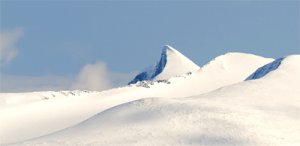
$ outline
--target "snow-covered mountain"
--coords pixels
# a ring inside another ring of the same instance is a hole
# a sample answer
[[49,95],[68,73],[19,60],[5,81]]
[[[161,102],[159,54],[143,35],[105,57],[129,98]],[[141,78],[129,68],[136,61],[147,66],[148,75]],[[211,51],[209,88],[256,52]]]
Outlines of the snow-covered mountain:
[[[19,145],[143,145],[296,145],[300,144],[298,139],[300,130],[298,125],[300,110],[299,68],[299,55],[288,56],[279,61],[262,57],[250,54],[238,53],[228,53],[215,58],[207,64],[189,73],[184,70],[179,74],[179,70],[173,77],[170,73],[178,62],[189,62],[189,59],[185,58],[181,61],[182,57],[179,52],[169,47],[164,49],[173,53],[166,53],[166,58],[170,58],[162,69],[162,72],[149,81],[142,81],[123,87],[100,92],[82,91],[43,92],[27,93],[0,93],[0,144],[15,143]],[[262,74],[260,70],[264,70],[263,77],[244,81],[252,74]],[[33,139],[25,142],[20,142],[29,139]]]
[[293,55],[283,59],[277,69],[264,75],[264,79],[249,80],[232,85],[204,94],[191,97],[181,98],[150,98],[142,99],[116,106],[98,114],[75,126],[50,135],[22,143],[18,143],[18,145],[61,145],[65,146],[72,145],[260,145],[264,146],[269,145],[290,145],[295,146],[300,144],[299,136],[300,132],[299,99],[300,91],[299,87],[300,83],[300,55]]
[[[163,96],[172,97],[183,97],[197,95],[207,92],[211,91],[224,86],[229,85],[243,81],[252,73],[258,68],[264,65],[273,61],[273,59],[267,58],[262,57],[250,54],[240,53],[227,53],[217,57],[199,69],[194,72],[176,77],[172,77],[166,81],[169,84],[158,84],[155,82],[148,81],[135,84],[136,86],[147,84],[145,85],[152,89],[145,95],[152,95],[152,97],[165,97]],[[151,93],[156,93],[155,95]]]
[[160,61],[154,66],[148,68],[144,71],[138,74],[133,80],[129,82],[129,84],[133,84],[139,81],[150,80],[165,80],[175,76],[180,75],[198,70],[200,67],[193,62],[182,54],[172,47],[168,45],[165,45],[163,49],[161,55]]

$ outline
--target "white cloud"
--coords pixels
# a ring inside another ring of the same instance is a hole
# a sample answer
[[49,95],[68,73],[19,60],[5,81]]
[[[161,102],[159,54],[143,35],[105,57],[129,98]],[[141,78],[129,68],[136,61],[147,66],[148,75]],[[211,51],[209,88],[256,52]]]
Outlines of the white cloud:
[[109,74],[107,68],[105,64],[100,62],[98,62],[94,64],[88,64],[84,66],[77,77],[75,82],[72,86],[71,88],[74,89],[93,90],[97,90],[98,91],[110,88],[112,87],[111,82],[109,78]]
[[0,64],[3,65],[7,64],[8,63],[16,57],[18,53],[18,48],[16,47],[16,43],[18,40],[23,34],[23,29],[19,28],[17,28],[9,31],[5,31],[0,33]]

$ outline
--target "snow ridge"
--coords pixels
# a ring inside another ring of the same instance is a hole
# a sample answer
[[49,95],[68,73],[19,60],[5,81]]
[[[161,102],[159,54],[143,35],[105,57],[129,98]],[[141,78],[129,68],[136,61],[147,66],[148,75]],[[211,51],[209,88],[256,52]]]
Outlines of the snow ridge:
[[270,72],[276,70],[280,65],[282,61],[283,59],[284,61],[284,57],[280,58],[279,58],[270,63],[267,64],[259,68],[253,73],[248,77],[247,76],[246,80],[253,80],[258,79],[263,77]]

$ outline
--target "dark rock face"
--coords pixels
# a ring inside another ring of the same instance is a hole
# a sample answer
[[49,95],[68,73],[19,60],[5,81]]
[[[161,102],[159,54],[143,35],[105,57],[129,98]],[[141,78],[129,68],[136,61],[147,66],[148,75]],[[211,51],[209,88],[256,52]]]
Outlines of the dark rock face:
[[270,72],[277,69],[280,65],[283,59],[284,61],[284,58],[283,58],[279,58],[275,60],[274,61],[263,66],[259,68],[253,73],[248,77],[247,76],[246,80],[253,80],[258,79],[264,76]]
[[154,67],[151,67],[144,71],[138,74],[133,80],[128,83],[128,85],[133,84],[139,81],[150,80],[154,79],[154,78],[162,72],[165,67],[165,66],[167,62],[167,49],[169,49],[165,47],[162,52],[160,60]]

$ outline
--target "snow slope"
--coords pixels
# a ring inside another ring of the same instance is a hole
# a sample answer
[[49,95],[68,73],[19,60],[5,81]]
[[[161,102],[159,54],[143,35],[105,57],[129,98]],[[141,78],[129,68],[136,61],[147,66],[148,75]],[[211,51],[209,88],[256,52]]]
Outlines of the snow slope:
[[152,98],[142,99],[116,106],[98,114],[75,126],[50,135],[29,141],[16,144],[21,146],[38,145],[44,146],[53,145],[62,145],[66,146],[81,145],[210,145],[242,145],[281,146],[283,145],[296,146],[300,145],[300,87],[300,55],[292,55],[283,59],[277,69],[264,75],[264,77],[254,80],[250,80],[224,87],[208,93],[191,97],[181,98]]
[[[200,94],[217,89],[224,86],[236,83],[241,82],[259,67],[273,60],[249,54],[237,53],[229,53],[218,57],[200,69],[190,74],[170,78],[167,82],[153,82],[149,81],[145,82],[140,82],[122,88],[118,88],[101,92],[64,91],[63,93],[47,92],[30,93],[0,94],[0,144],[8,143],[12,143],[48,134],[77,124],[97,113],[118,105],[143,98],[154,97],[170,98],[191,96]],[[17,96],[24,96],[20,98]]]
[[131,84],[135,83],[139,81],[150,80],[163,80],[168,79],[175,76],[184,74],[188,72],[192,72],[198,70],[200,67],[193,62],[182,54],[172,47],[168,45],[167,45],[163,48],[160,60],[154,67],[150,67],[141,73],[136,76],[133,80],[128,83]]

